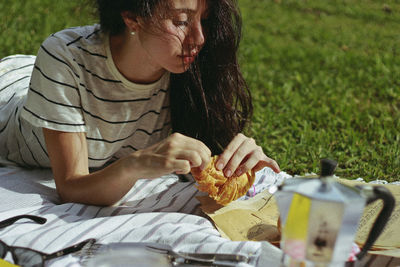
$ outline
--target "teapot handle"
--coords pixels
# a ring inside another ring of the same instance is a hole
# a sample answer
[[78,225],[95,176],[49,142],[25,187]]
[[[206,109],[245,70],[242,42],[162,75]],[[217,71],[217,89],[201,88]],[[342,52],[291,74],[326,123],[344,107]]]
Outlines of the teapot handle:
[[364,193],[370,193],[367,199],[367,205],[380,199],[383,201],[383,207],[380,212],[375,221],[373,226],[370,231],[367,239],[361,251],[356,255],[359,260],[365,256],[365,255],[372,246],[379,236],[383,230],[390,217],[395,205],[395,200],[393,196],[390,191],[386,188],[382,186],[372,186],[374,187],[359,186]]

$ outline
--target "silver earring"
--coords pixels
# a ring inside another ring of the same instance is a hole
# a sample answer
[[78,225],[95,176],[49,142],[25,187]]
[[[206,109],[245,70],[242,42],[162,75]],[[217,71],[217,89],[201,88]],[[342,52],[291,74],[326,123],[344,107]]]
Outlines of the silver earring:
[[135,31],[131,31],[130,33],[133,37],[136,33]]

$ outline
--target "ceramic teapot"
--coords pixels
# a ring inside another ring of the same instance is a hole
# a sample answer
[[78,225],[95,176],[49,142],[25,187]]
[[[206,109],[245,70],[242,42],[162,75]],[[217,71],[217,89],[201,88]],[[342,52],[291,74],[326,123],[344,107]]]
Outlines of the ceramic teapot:
[[381,233],[393,210],[395,203],[394,197],[387,188],[380,186],[365,185],[349,186],[343,184],[333,175],[337,164],[334,160],[324,159],[321,162],[321,176],[312,178],[302,177],[288,179],[281,185],[270,190],[275,196],[280,213],[282,232],[281,247],[284,253],[283,261],[284,265],[293,266],[295,261],[302,266],[344,266],[349,256],[358,228],[359,221],[363,213],[365,206],[379,199],[383,200],[383,207],[373,225],[365,244],[357,256],[359,260],[366,254]]

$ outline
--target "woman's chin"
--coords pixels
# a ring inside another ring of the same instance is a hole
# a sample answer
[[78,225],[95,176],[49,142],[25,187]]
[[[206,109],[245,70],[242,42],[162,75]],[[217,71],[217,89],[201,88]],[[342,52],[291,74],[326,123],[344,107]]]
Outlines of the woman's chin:
[[185,72],[190,68],[190,64],[186,65],[185,63],[185,65],[181,65],[181,66],[169,69],[167,70],[170,72],[176,74],[181,74]]

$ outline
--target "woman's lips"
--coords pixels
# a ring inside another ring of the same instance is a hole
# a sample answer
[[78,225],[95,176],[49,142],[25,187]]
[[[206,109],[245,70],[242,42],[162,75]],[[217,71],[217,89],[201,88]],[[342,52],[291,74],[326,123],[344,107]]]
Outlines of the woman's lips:
[[195,59],[195,57],[193,56],[183,56],[183,62],[186,64],[191,64]]

